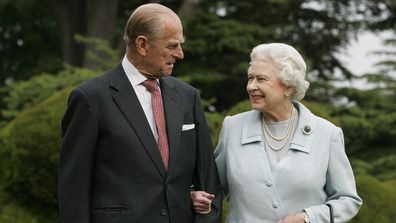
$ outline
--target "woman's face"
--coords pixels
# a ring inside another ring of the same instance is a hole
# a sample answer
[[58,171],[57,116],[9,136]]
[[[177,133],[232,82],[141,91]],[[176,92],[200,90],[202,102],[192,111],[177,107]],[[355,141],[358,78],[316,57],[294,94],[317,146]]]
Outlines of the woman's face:
[[248,92],[252,108],[258,110],[262,112],[267,112],[276,111],[279,107],[291,101],[284,95],[289,88],[279,80],[279,70],[275,67],[273,63],[269,62],[261,61],[252,61],[251,65],[248,70],[248,75],[247,92]]

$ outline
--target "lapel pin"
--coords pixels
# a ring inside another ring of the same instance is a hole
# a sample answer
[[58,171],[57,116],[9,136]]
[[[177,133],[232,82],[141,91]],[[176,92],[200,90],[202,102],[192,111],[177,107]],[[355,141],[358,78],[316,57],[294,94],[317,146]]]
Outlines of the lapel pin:
[[311,134],[312,130],[310,126],[306,125],[305,125],[302,130],[302,131],[304,135],[308,135]]

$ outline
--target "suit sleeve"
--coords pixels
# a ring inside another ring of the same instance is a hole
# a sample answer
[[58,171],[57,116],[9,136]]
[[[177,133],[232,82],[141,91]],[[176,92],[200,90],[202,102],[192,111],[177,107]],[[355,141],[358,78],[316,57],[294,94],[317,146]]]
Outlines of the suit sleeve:
[[[332,132],[329,158],[325,189],[328,196],[328,201],[325,203],[332,206],[334,222],[346,222],[353,218],[357,213],[363,202],[357,193],[354,175],[349,161],[345,152],[344,141],[342,130],[338,127]],[[312,222],[330,222],[330,212],[329,207],[324,204],[304,209]]]
[[76,89],[69,96],[68,106],[62,121],[62,137],[60,157],[59,168],[59,174],[58,191],[60,219],[62,223],[91,223],[90,216],[91,179],[95,146],[97,141],[98,131],[98,122],[92,106],[87,96],[82,90]]
[[198,91],[196,91],[195,96],[195,104],[194,102],[195,110],[197,152],[197,164],[195,173],[194,182],[196,190],[201,190],[206,191],[215,195],[215,197],[212,203],[212,209],[211,213],[203,215],[196,214],[194,223],[221,223],[222,207],[222,195],[220,183],[216,165],[214,160],[213,149],[210,137],[208,128],[202,107],[201,102]]

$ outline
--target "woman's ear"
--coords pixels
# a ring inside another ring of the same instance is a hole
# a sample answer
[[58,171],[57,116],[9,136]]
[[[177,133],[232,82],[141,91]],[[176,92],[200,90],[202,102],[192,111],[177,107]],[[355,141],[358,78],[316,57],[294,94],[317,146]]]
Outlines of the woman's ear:
[[148,47],[148,41],[147,37],[143,35],[139,35],[135,40],[135,43],[136,51],[143,56],[146,56]]
[[285,93],[284,93],[286,97],[288,97],[292,95],[294,91],[294,86],[287,86]]

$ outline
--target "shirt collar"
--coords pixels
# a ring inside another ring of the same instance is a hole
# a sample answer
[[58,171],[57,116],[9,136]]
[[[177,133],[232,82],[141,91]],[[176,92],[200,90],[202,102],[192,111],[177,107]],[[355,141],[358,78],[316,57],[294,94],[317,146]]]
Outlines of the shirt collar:
[[[138,71],[134,65],[127,59],[126,55],[124,55],[124,57],[122,61],[122,66],[132,86],[134,87],[141,84],[143,82],[148,79]],[[157,83],[159,84],[159,82],[157,79]]]

